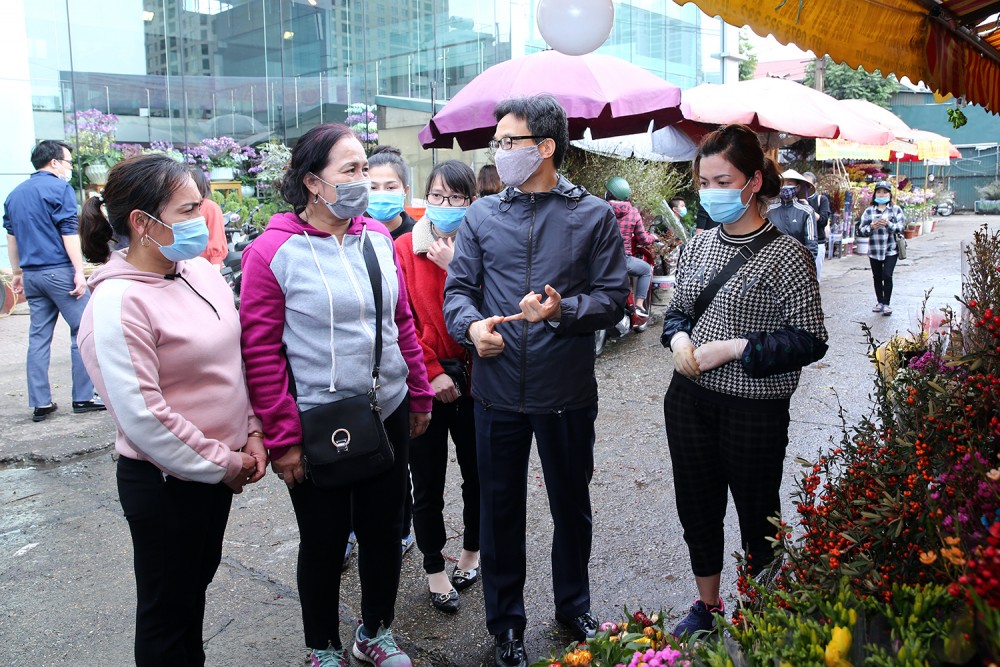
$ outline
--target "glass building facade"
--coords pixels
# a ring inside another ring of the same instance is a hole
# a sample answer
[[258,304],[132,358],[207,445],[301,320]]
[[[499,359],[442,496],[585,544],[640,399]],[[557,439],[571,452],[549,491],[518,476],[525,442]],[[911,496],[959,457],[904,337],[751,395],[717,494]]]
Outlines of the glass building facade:
[[[0,53],[6,71],[0,82],[9,109],[0,118],[21,141],[0,166],[0,196],[32,170],[26,157],[36,140],[58,138],[74,143],[76,111],[95,109],[118,116],[117,141],[125,143],[169,142],[177,146],[193,144],[206,137],[229,136],[249,144],[275,139],[290,144],[317,123],[345,120],[349,104],[376,105],[380,142],[399,145],[419,176],[438,155],[420,149],[415,134],[428,120],[433,103],[439,106],[483,70],[499,62],[547,48],[534,23],[538,0],[6,0],[0,11]],[[725,55],[736,51],[736,30],[702,14],[692,3],[681,7],[670,0],[617,2],[614,30],[599,52],[617,55],[654,72],[682,88],[736,78],[736,62]],[[465,156],[474,165],[482,156]]]

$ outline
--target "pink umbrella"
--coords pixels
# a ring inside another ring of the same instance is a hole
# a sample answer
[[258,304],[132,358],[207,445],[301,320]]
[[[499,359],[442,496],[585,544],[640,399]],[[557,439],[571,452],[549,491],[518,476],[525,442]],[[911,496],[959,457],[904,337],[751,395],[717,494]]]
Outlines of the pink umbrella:
[[706,84],[684,91],[681,106],[685,118],[696,122],[720,125],[732,123],[746,124],[758,132],[772,131],[813,138],[839,138],[863,144],[885,145],[894,139],[893,132],[825,94],[792,81],[774,78],[764,78],[724,84]]
[[481,73],[452,98],[418,135],[424,148],[451,148],[455,138],[463,150],[486,147],[492,138],[496,124],[493,112],[497,104],[505,99],[547,93],[552,95],[565,107],[569,121],[570,139],[581,139],[587,127],[594,139],[646,132],[652,121],[657,129],[680,120],[680,89],[648,71],[616,57],[597,54],[570,56],[554,51],[544,51],[494,65]]

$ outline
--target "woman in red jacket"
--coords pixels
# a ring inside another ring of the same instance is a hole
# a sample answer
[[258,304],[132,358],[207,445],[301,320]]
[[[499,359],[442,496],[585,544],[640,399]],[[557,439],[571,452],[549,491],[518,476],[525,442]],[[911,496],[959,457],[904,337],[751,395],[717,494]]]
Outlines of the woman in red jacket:
[[[399,262],[403,272],[419,341],[423,349],[428,378],[435,393],[431,423],[424,434],[411,440],[410,467],[413,484],[413,521],[417,544],[423,555],[423,564],[428,577],[430,604],[441,611],[452,613],[459,609],[458,592],[479,581],[479,483],[477,466],[473,403],[469,391],[469,355],[447,332],[443,316],[444,285],[456,235],[476,192],[475,175],[469,166],[456,160],[449,160],[434,167],[428,179],[426,215],[416,223],[412,231],[399,237],[395,242]],[[456,447],[456,453],[463,480],[462,484],[464,532],[462,553],[449,581],[442,552],[447,540],[443,515],[449,431]]]

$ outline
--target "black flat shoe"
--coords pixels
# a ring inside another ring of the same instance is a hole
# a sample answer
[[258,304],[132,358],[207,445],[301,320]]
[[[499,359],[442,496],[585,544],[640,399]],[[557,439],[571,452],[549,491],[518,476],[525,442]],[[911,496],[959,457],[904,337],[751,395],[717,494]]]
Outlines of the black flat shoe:
[[453,588],[448,593],[440,594],[429,591],[430,602],[433,607],[443,612],[450,613],[455,613],[459,610],[460,604],[458,592]]
[[495,638],[496,644],[494,663],[495,667],[528,667],[523,641],[523,631],[511,629],[498,634]]
[[78,402],[74,401],[72,404],[73,413],[78,414],[99,411],[104,411],[107,409],[104,403],[93,400],[88,401]]
[[457,591],[463,591],[480,580],[480,570],[481,566],[467,570],[460,569],[456,566],[452,573],[451,580],[452,584]]
[[32,421],[37,422],[44,421],[48,415],[56,411],[58,407],[56,403],[52,402],[49,406],[43,407],[35,407],[33,411]]
[[585,641],[590,638],[594,637],[598,629],[598,622],[589,611],[575,617],[571,617],[556,610],[555,617],[558,623],[566,627],[576,641]]

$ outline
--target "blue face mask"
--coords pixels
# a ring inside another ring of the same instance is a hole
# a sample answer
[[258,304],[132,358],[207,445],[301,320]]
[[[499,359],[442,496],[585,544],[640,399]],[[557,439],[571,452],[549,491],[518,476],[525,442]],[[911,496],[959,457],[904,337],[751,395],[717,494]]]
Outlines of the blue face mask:
[[742,203],[741,197],[743,190],[752,183],[752,179],[740,190],[725,188],[706,188],[699,191],[700,201],[702,206],[711,219],[721,224],[730,224],[740,219],[749,206],[749,200],[746,204]]
[[795,186],[782,186],[779,193],[779,197],[783,200],[792,200],[796,195],[799,189]]
[[396,191],[370,191],[368,198],[368,206],[367,211],[372,217],[381,222],[387,222],[398,216],[404,210],[404,200],[405,192],[401,190]]
[[203,216],[169,225],[143,211],[149,218],[171,230],[173,235],[173,242],[169,245],[162,245],[151,237],[146,237],[158,246],[160,251],[166,259],[174,262],[188,260],[198,257],[204,251],[207,246],[209,234],[205,219]]
[[451,234],[457,230],[465,216],[468,206],[457,207],[447,206],[436,206],[428,205],[426,208],[426,214],[437,230],[443,234]]
[[889,203],[891,197],[887,196],[875,196],[874,200],[876,204],[885,204]]

